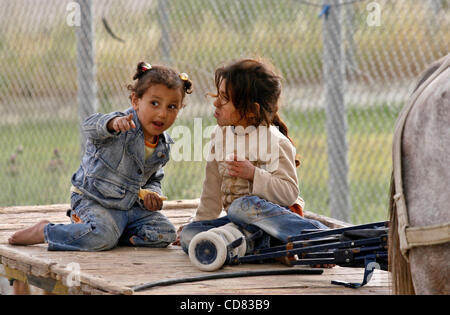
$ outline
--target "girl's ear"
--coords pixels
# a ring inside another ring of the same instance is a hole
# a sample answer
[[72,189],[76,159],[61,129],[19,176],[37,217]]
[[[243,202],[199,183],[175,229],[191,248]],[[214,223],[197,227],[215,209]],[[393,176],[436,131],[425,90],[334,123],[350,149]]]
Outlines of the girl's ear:
[[131,101],[132,105],[136,112],[138,110],[139,106],[139,99],[136,95],[134,91],[131,95]]

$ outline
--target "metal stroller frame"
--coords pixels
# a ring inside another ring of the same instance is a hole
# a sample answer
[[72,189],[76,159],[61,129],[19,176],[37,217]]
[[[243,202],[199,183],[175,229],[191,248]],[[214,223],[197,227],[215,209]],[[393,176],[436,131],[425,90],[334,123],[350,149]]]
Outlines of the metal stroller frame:
[[[232,242],[227,245],[227,251],[230,255],[227,259],[226,263],[231,264],[235,264],[258,261],[262,261],[275,258],[287,257],[289,265],[312,265],[333,264],[345,267],[361,267],[365,268],[364,278],[362,283],[350,283],[338,281],[332,281],[333,284],[346,286],[352,288],[358,288],[363,286],[369,282],[375,269],[387,270],[388,266],[387,256],[388,240],[388,221],[379,222],[328,230],[305,230],[300,235],[290,237],[288,243],[282,245],[259,250],[250,255],[239,257],[237,256],[231,257],[232,250],[241,244],[243,240],[242,237]],[[249,237],[254,239],[260,237],[262,230]]]

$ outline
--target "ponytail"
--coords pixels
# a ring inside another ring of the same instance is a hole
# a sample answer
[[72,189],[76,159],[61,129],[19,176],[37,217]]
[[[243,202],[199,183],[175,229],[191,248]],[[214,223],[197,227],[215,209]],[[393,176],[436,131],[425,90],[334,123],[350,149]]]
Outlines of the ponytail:
[[186,73],[179,73],[173,69],[166,66],[158,65],[154,65],[144,62],[139,62],[136,67],[136,71],[132,78],[137,82],[127,85],[127,89],[133,93],[140,99],[151,85],[164,84],[168,89],[180,89],[182,92],[182,98],[183,100],[186,94],[191,94],[193,90],[193,84]]
[[[275,114],[272,120],[272,124],[277,127],[278,127],[279,131],[290,140],[292,144],[294,144],[291,138],[289,137],[288,132],[288,128],[286,124],[281,118],[278,113],[275,113]],[[297,159],[298,154],[295,159],[296,168],[297,167],[301,166],[299,165],[301,164],[299,159]]]

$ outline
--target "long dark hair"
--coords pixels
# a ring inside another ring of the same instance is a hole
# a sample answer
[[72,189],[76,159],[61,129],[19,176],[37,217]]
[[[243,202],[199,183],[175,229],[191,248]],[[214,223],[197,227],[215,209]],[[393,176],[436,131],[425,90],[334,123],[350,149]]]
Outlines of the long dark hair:
[[[231,64],[216,69],[215,76],[215,83],[218,96],[220,84],[225,80],[225,88],[229,97],[242,118],[244,118],[253,125],[258,126],[264,121],[268,127],[271,124],[277,126],[280,132],[288,138],[293,143],[292,139],[288,136],[288,127],[278,114],[281,91],[281,76],[277,75],[272,65],[266,61],[261,61],[253,59],[243,59],[232,62]],[[297,167],[301,164],[296,158],[295,162]]]

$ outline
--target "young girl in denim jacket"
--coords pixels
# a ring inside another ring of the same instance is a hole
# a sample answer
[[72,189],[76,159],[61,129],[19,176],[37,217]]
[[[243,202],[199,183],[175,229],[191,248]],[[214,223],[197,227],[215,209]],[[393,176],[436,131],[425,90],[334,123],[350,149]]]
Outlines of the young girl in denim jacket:
[[[263,236],[247,248],[247,253],[257,248],[267,247],[276,242],[287,242],[289,236],[301,234],[302,229],[327,229],[320,222],[304,218],[301,213],[305,203],[300,199],[296,169],[299,163],[296,159],[296,151],[288,134],[288,129],[277,113],[281,86],[280,77],[275,74],[267,64],[253,59],[245,59],[234,62],[227,66],[217,69],[215,75],[215,83],[217,90],[214,103],[215,109],[214,115],[218,125],[212,133],[210,155],[207,161],[205,179],[199,205],[192,223],[180,228],[179,243],[187,254],[190,242],[198,233],[233,222],[246,234],[263,230]],[[223,209],[227,212],[227,216],[219,217]]]
[[183,106],[184,96],[192,92],[192,83],[185,73],[180,74],[172,69],[162,66],[155,66],[142,62],[137,65],[136,73],[132,79],[137,81],[129,87],[132,106],[123,112],[115,112],[108,114],[95,114],[86,119],[83,125],[83,131],[88,135],[86,149],[79,168],[72,177],[71,200],[71,210],[68,214],[71,218],[72,224],[54,224],[44,220],[29,228],[15,233],[9,240],[9,244],[28,245],[46,242],[49,250],[98,251],[111,249],[119,243],[140,246],[165,247],[176,239],[176,231],[171,222],[159,211],[162,207],[161,181],[164,175],[163,168],[169,159],[170,146],[173,142],[166,131],[174,122],[179,111]]

